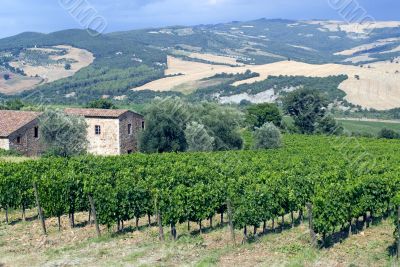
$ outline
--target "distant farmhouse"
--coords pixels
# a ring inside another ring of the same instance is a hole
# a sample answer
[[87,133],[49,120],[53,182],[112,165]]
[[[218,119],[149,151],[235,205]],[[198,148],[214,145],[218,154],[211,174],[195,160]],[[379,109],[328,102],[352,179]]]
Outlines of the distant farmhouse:
[[[117,155],[134,153],[138,151],[138,138],[139,132],[143,130],[145,126],[144,117],[141,115],[128,110],[81,109],[69,108],[64,110],[67,114],[80,116],[84,117],[88,127],[87,131],[88,149],[88,154],[101,155]],[[17,151],[26,156],[38,156],[43,150],[40,140],[39,121],[39,116],[42,114],[38,112],[12,111],[8,111],[0,110],[0,148],[7,150],[11,149]]]
[[14,150],[24,155],[29,156],[38,156],[42,150],[39,138],[39,134],[38,117],[42,114],[38,112],[14,111],[0,110],[0,148],[7,150]]

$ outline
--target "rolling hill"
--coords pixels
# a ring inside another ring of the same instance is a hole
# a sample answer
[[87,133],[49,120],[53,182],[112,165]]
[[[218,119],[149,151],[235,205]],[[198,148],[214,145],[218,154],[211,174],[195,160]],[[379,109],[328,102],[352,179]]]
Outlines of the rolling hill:
[[[231,22],[212,25],[180,26],[146,29],[102,34],[95,37],[82,30],[67,30],[47,34],[27,32],[0,40],[0,71],[18,75],[20,80],[6,81],[17,88],[21,82],[29,83],[25,88],[30,91],[16,90],[17,96],[36,102],[44,100],[53,103],[82,103],[101,97],[109,97],[125,103],[142,103],[150,100],[156,96],[192,94],[198,91],[215,89],[215,85],[231,82],[231,79],[220,79],[209,82],[203,81],[223,72],[239,74],[249,70],[260,75],[242,81],[234,79],[235,85],[265,80],[270,76],[290,76],[318,78],[332,76],[348,75],[348,79],[337,87],[347,94],[336,100],[347,102],[367,108],[382,110],[400,107],[399,66],[400,48],[400,22],[377,22],[371,34],[363,25],[349,24],[333,21],[302,21],[261,19],[247,22]],[[55,46],[67,46],[93,54],[93,63],[78,70],[71,76],[57,76],[46,83],[40,83],[41,73],[25,72],[18,62],[23,54],[32,49],[48,49]],[[180,62],[182,68],[178,72],[173,62]],[[0,80],[0,92],[5,82]],[[7,94],[13,91],[9,88]],[[266,92],[272,88],[265,88]]]

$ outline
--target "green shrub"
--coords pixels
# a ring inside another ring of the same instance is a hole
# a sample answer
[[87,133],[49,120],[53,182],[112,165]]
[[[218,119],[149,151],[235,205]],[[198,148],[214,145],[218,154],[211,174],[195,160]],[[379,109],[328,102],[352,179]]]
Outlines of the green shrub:
[[389,139],[398,139],[400,138],[400,134],[392,129],[384,128],[378,133],[378,137],[380,138]]
[[282,146],[282,138],[280,130],[272,123],[266,123],[261,127],[256,129],[254,133],[254,148],[257,149],[271,149],[278,148]]

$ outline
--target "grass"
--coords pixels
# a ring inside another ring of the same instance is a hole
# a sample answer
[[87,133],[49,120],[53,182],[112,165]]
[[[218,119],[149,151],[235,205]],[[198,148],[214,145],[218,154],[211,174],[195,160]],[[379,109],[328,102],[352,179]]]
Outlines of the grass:
[[[400,120],[399,123],[380,121],[361,121],[356,119],[354,120],[342,120],[338,119],[338,122],[343,126],[345,131],[350,133],[354,132],[361,133],[366,133],[371,134],[377,136],[380,130],[384,128],[386,128],[394,130],[398,132],[400,132]],[[293,125],[293,120],[290,116],[285,116],[284,115],[283,120],[286,125]]]
[[[11,211],[10,218],[14,223],[8,226],[0,221],[0,266],[26,266],[27,261],[32,266],[54,265],[61,266],[73,265],[80,266],[194,266],[202,267],[209,266],[325,266],[397,266],[394,259],[389,252],[394,242],[393,235],[393,225],[391,220],[386,220],[346,239],[326,249],[317,249],[310,246],[308,226],[305,224],[286,229],[279,233],[270,233],[253,237],[249,243],[241,245],[242,231],[236,231],[236,243],[232,243],[227,226],[218,226],[214,220],[215,228],[210,229],[208,223],[204,222],[204,233],[199,234],[197,224],[191,223],[191,231],[187,231],[187,224],[177,225],[178,235],[178,241],[172,241],[168,234],[169,229],[165,227],[166,242],[159,242],[157,235],[158,230],[156,226],[147,227],[146,218],[140,221],[140,231],[133,230],[134,222],[126,222],[126,232],[117,234],[108,232],[102,227],[102,238],[96,238],[94,226],[87,225],[79,228],[70,229],[67,216],[62,217],[62,233],[57,232],[57,219],[51,218],[45,220],[49,231],[47,238],[41,235],[39,222],[34,219],[36,213],[33,209],[27,212],[33,220],[26,222],[17,222],[20,215],[19,211]],[[76,217],[78,223],[84,223],[87,218],[87,213],[79,213]],[[4,212],[0,212],[0,218],[4,219]]]
[[394,130],[400,132],[400,123],[394,123],[375,121],[361,121],[353,120],[355,121],[349,120],[339,120],[339,122],[343,125],[344,129],[350,132],[361,132],[370,133],[374,135],[377,135],[381,129],[386,128]]
[[0,156],[0,163],[1,161],[6,162],[12,162],[17,163],[29,160],[29,158],[20,156]]

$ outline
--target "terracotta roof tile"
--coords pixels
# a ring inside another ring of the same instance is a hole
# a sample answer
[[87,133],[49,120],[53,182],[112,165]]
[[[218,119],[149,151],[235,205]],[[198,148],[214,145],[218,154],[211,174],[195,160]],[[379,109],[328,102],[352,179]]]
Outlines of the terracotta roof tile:
[[20,111],[0,110],[0,137],[7,137],[27,124],[38,118],[42,113],[38,112]]
[[68,108],[64,111],[68,114],[81,116],[88,117],[110,118],[118,118],[122,115],[129,111],[130,110],[112,109],[94,109],[74,108]]

